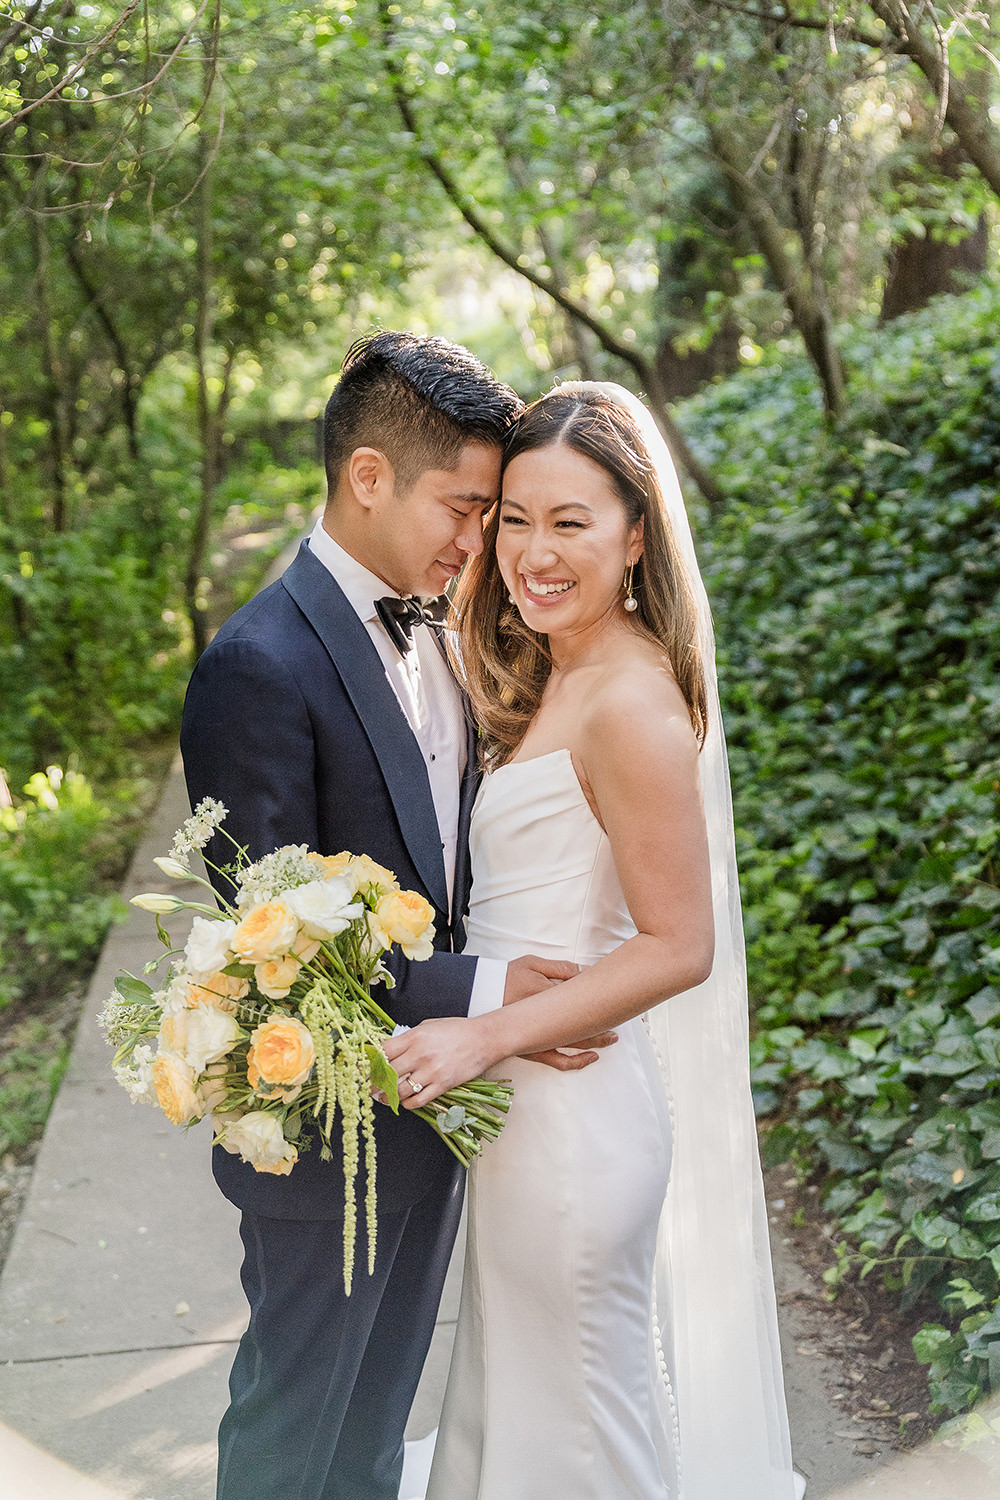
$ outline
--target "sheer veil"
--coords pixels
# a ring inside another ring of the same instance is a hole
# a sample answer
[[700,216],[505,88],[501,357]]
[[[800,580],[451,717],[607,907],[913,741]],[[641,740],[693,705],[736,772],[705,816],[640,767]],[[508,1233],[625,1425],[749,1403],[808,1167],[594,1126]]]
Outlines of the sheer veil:
[[715,928],[715,965],[708,981],[653,1008],[647,1018],[665,1086],[674,1135],[674,1158],[659,1234],[655,1285],[656,1343],[663,1375],[673,1389],[679,1435],[680,1500],[795,1500],[765,1205],[749,1082],[747,980],[728,762],[720,709],[711,614],[673,461],[648,409],[626,389],[611,383],[569,382],[556,388],[561,393],[598,391],[628,409],[638,424],[660,480],[667,513],[688,565],[698,607],[699,639],[706,676],[709,728],[699,762],[710,848]]

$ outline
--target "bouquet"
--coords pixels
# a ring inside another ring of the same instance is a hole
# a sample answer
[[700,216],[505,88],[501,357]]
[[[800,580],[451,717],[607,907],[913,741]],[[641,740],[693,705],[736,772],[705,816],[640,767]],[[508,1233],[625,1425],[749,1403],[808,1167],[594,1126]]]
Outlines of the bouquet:
[[[373,1093],[398,1113],[398,1079],[380,1046],[396,1025],[371,995],[373,984],[394,985],[383,959],[395,943],[411,961],[432,956],[433,908],[417,893],[401,890],[394,874],[364,854],[319,855],[303,845],[287,846],[252,863],[234,840],[235,861],[217,872],[232,880],[236,899],[222,908],[158,893],[138,895],[131,902],[156,915],[158,934],[169,952],[145,965],[151,975],[165,959],[172,960],[160,990],[131,974],[121,974],[100,1019],[114,1053],[113,1072],[132,1097],[159,1106],[171,1123],[188,1126],[211,1113],[216,1143],[262,1172],[288,1174],[303,1150],[319,1148],[323,1160],[332,1159],[333,1131],[339,1111],[345,1189],[344,1288],[350,1293],[357,1227],[356,1177],[364,1154],[369,1275],[373,1271],[376,1240],[376,1154]],[[415,1110],[441,1137],[465,1167],[501,1130],[512,1092],[509,1084],[476,1079]],[[189,868],[188,855],[205,845],[227,815],[222,804],[206,798],[176,834],[170,855],[154,861],[166,875],[212,887]],[[174,950],[160,918],[183,909],[197,912],[184,950]]]

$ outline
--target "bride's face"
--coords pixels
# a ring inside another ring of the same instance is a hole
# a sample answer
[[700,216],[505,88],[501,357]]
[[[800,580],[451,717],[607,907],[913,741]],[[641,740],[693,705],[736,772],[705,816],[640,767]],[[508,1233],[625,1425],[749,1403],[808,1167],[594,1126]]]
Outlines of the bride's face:
[[637,560],[642,550],[642,522],[629,526],[623,504],[601,466],[561,443],[521,454],[511,461],[504,474],[496,551],[501,574],[526,625],[547,635],[578,634],[614,616],[623,606],[623,575],[628,564]]

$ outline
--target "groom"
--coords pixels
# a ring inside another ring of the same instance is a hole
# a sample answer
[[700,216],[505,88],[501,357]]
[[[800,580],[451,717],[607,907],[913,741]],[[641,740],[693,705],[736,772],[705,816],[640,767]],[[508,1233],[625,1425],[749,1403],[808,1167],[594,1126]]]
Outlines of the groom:
[[[227,621],[197,665],[185,703],[181,744],[191,802],[215,796],[229,808],[226,828],[254,859],[286,843],[303,843],[321,853],[368,853],[435,906],[436,954],[426,963],[394,963],[397,984],[384,1002],[402,1025],[431,1016],[472,1014],[537,992],[575,972],[571,965],[527,957],[508,964],[460,954],[470,878],[467,837],[476,780],[475,733],[436,634],[405,599],[440,594],[482,544],[483,519],[499,492],[501,442],[522,403],[467,351],[442,339],[383,331],[354,344],[326,410],[324,442],[329,490],[325,514],[284,576]],[[242,1210],[243,1283],[252,1313],[230,1377],[231,1402],[220,1427],[218,1500],[397,1500],[404,1428],[428,1347],[460,1212],[464,1174],[439,1138],[415,1114],[377,1112],[378,1240],[374,1275],[356,1274],[350,1298],[342,1287],[343,1174],[340,1161],[322,1162],[318,1149],[304,1153],[289,1176],[262,1175],[216,1146],[213,1169],[223,1192]],[[539,1058],[560,1068],[586,1066],[596,1054]],[[222,866],[232,849],[217,836],[208,858]],[[359,1242],[356,1265],[364,1268],[367,1248]]]

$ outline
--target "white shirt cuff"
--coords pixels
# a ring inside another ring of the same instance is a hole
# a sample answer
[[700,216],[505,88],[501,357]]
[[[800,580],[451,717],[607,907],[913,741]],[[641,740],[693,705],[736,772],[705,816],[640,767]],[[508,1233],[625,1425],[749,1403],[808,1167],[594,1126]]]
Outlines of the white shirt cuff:
[[472,1018],[492,1012],[502,1006],[505,989],[508,964],[506,960],[480,957],[477,961],[476,970],[467,1015]]

